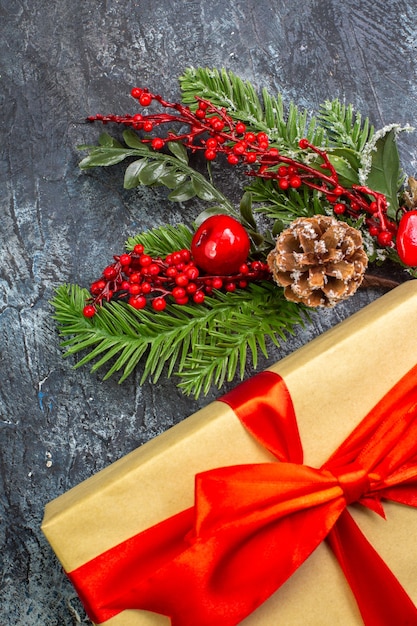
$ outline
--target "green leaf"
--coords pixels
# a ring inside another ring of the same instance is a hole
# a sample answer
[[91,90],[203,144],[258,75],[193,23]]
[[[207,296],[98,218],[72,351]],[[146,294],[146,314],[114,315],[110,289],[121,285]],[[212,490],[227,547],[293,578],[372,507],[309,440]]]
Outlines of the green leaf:
[[226,207],[218,206],[215,206],[208,208],[199,213],[197,217],[195,218],[194,222],[197,227],[201,225],[205,220],[214,215],[227,215],[230,213]]
[[169,194],[168,199],[172,201],[180,202],[184,202],[196,196],[196,190],[194,185],[193,180],[186,180],[181,184]]
[[193,177],[193,186],[195,190],[195,193],[200,199],[211,202],[216,200],[218,196],[214,193],[212,185],[205,180],[201,178]]
[[186,164],[189,162],[187,150],[183,144],[177,141],[172,141],[167,143],[167,145],[171,153],[178,159],[182,162]]
[[143,169],[147,164],[146,159],[139,159],[129,164],[125,171],[124,180],[124,189],[131,189],[136,187],[141,183],[140,178],[140,174]]
[[107,133],[101,133],[98,140],[99,144],[100,145],[104,147],[119,148],[123,148],[122,144],[117,140]]
[[187,178],[187,174],[179,169],[175,168],[177,167],[167,162],[165,164],[165,168],[164,172],[160,175],[159,179],[159,183],[160,183],[169,189],[175,189],[184,182]]
[[256,230],[257,226],[256,222],[253,215],[252,208],[252,195],[250,192],[246,191],[243,195],[240,202],[240,211],[243,221],[253,229]]
[[155,161],[146,162],[140,170],[138,174],[138,178],[140,183],[147,186],[152,185],[158,182],[160,177],[165,171],[165,167],[163,162]]
[[131,129],[126,129],[123,133],[123,137],[126,144],[128,146],[135,149],[139,149],[145,153],[152,154],[152,150],[148,146],[148,145],[143,143],[140,137]]
[[105,167],[114,165],[122,161],[132,154],[130,150],[115,148],[94,148],[89,155],[82,159],[78,166],[82,169],[85,169],[99,166],[103,166]]
[[385,195],[390,205],[390,213],[394,215],[398,207],[398,197],[400,174],[401,176],[400,162],[396,140],[395,130],[391,130],[376,141],[376,149],[372,153],[372,165],[366,181],[368,187]]

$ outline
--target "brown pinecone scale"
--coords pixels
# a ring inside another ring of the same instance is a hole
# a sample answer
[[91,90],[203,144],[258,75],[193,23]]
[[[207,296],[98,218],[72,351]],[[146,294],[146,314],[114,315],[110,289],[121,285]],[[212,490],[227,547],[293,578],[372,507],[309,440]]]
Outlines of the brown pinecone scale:
[[302,303],[311,307],[330,307],[354,294],[362,281],[367,267],[368,261],[360,231],[331,216],[319,215],[309,218],[298,218],[285,230],[277,238],[275,249],[268,254],[268,265],[277,284],[284,287],[285,297],[289,300]]

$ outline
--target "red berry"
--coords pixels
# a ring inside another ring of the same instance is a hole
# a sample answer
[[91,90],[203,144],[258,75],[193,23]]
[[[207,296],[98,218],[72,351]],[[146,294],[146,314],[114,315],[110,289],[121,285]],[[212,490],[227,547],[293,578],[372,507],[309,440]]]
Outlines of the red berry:
[[205,158],[210,161],[214,160],[216,158],[217,154],[216,150],[212,149],[206,149],[204,153]]
[[195,280],[199,275],[199,271],[197,267],[193,266],[186,268],[185,273],[188,279],[193,280]]
[[152,257],[151,257],[148,255],[143,254],[139,260],[140,265],[143,267],[150,265],[152,262]]
[[245,133],[246,129],[246,127],[244,123],[242,122],[238,122],[235,127],[235,129],[238,134],[242,134]]
[[143,91],[142,89],[135,87],[136,88],[132,88],[131,92],[131,96],[136,99],[137,99],[142,95]]
[[294,188],[294,189],[298,188],[302,185],[302,181],[300,177],[295,175],[294,175],[290,177],[289,182],[290,187]]
[[151,292],[152,291],[152,287],[150,283],[148,282],[143,282],[141,286],[142,286],[142,293],[147,294]]
[[198,291],[193,295],[193,299],[194,303],[198,304],[202,304],[204,301],[205,300],[205,296],[203,292],[202,291]]
[[83,314],[86,318],[90,318],[94,316],[96,314],[96,310],[95,306],[90,304],[91,305],[86,305],[83,309]]
[[262,143],[266,143],[269,144],[269,139],[266,133],[262,132],[261,132],[257,134],[257,138],[258,144],[262,142]]
[[309,147],[309,143],[307,139],[304,138],[299,141],[299,147],[302,149],[307,149]]
[[288,178],[282,178],[278,180],[278,185],[281,190],[286,190],[289,188],[290,184]]
[[182,273],[175,277],[175,282],[177,286],[184,287],[188,284],[189,280],[187,276],[184,274]]
[[103,281],[99,281],[105,283],[104,284],[102,288],[101,286],[100,288],[99,283],[98,281],[93,283],[92,283],[90,287],[90,292],[92,295],[96,295],[100,294],[104,287],[106,283]]
[[152,307],[154,310],[159,312],[164,310],[165,309],[167,304],[165,299],[162,297],[157,297],[152,300]]
[[175,299],[175,303],[179,305],[184,305],[188,303],[188,296],[186,296],[182,298],[177,298]]
[[128,303],[133,307],[136,309],[142,309],[146,307],[147,302],[145,297],[140,295],[136,295],[129,298]]
[[224,129],[225,124],[223,120],[213,117],[210,122],[212,126],[215,131],[220,132]]
[[375,225],[371,225],[369,228],[369,233],[372,237],[376,237],[379,233],[380,232],[379,228]]
[[143,128],[145,132],[149,132],[152,131],[153,127],[153,123],[150,121],[148,120],[143,123]]
[[152,140],[151,145],[154,150],[159,150],[163,148],[164,144],[164,142],[162,138],[156,137]]
[[227,292],[232,292],[236,290],[236,283],[231,281],[225,284],[225,288]]
[[135,284],[131,284],[128,289],[129,289],[129,293],[132,295],[138,295],[140,294],[142,290],[141,285],[134,283]]
[[378,234],[377,239],[379,244],[383,246],[388,246],[392,241],[393,237],[392,233],[387,230],[383,230]]
[[139,97],[139,101],[140,105],[146,107],[150,105],[152,101],[152,96],[148,93],[144,92],[146,93],[142,93]]
[[193,294],[197,291],[197,287],[196,283],[192,282],[190,282],[186,287],[186,292],[189,294]]
[[131,273],[129,279],[130,283],[139,283],[141,279],[141,277],[139,273],[137,272]]
[[199,109],[203,110],[203,111],[207,110],[207,109],[209,105],[207,101],[200,100],[198,105]]
[[339,185],[336,185],[332,191],[332,194],[337,197],[341,195],[344,191],[344,189]]
[[114,266],[107,266],[103,271],[103,275],[107,280],[111,280],[117,277],[117,271]]
[[215,277],[212,281],[212,287],[215,289],[221,289],[221,288],[223,285],[223,280],[219,277]]
[[143,254],[144,250],[144,246],[141,244],[136,244],[134,247],[133,252],[138,255],[139,255]]
[[228,163],[232,165],[237,165],[239,162],[239,157],[235,154],[229,154],[227,158]]
[[343,203],[336,203],[333,208],[335,214],[337,215],[341,215],[345,213],[346,209],[346,205]]
[[205,118],[206,114],[205,110],[201,109],[203,108],[198,108],[195,113],[195,116],[200,120]]
[[181,251],[177,251],[173,253],[172,254],[172,261],[175,266],[177,266],[183,261],[183,257]]
[[256,136],[253,132],[249,132],[245,134],[245,139],[247,143],[252,143],[256,140]]
[[148,274],[152,276],[157,276],[160,272],[160,267],[155,263],[151,263],[146,269]]
[[131,262],[131,256],[128,254],[122,254],[119,258],[119,260],[122,266],[126,266],[130,264]]
[[237,155],[243,155],[245,152],[247,147],[246,143],[242,141],[243,142],[238,142],[234,145],[233,149],[233,153]]
[[280,165],[277,171],[279,177],[287,177],[289,172],[288,171],[288,167],[284,165],[281,166]]
[[245,156],[245,159],[247,163],[252,164],[256,162],[257,158],[257,154],[254,152],[247,152]]
[[275,157],[279,156],[279,150],[276,148],[271,148],[268,153],[270,157],[271,156]]
[[412,210],[404,213],[400,221],[397,233],[396,244],[397,250],[400,258],[403,263],[411,267],[417,267],[417,210]]
[[191,253],[190,250],[186,249],[182,249],[178,252],[180,252],[181,258],[184,261],[189,261],[191,257]]
[[181,299],[185,297],[187,293],[186,289],[182,288],[184,287],[177,287],[173,288],[172,292],[172,296],[176,299]]
[[250,244],[249,236],[243,226],[235,219],[226,215],[214,215],[205,220],[197,230],[192,240],[191,253],[197,266],[206,273],[218,275],[229,275],[237,272],[239,268],[246,260],[249,252]]
[[214,149],[218,146],[218,142],[216,138],[212,137],[210,138],[208,138],[206,142],[206,147],[210,149]]

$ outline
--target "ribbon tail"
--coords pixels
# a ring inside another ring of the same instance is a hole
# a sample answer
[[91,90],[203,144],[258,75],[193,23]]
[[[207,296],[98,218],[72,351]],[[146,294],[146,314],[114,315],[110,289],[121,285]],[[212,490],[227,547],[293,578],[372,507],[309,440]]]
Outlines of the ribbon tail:
[[337,558],[354,595],[365,626],[411,626],[417,624],[417,608],[392,572],[367,540],[348,511],[345,510],[329,534],[327,540]]

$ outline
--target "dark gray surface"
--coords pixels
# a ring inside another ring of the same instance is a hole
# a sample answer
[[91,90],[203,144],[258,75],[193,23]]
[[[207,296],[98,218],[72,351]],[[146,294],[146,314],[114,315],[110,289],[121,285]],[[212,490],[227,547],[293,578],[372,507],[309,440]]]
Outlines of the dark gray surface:
[[[279,92],[312,110],[323,100],[337,97],[352,103],[378,127],[393,122],[417,124],[416,76],[417,6],[410,0],[351,1],[227,0],[162,0],[54,1],[0,0],[0,104],[1,108],[0,331],[0,626],[63,626],[84,622],[85,616],[39,528],[45,503],[217,397],[216,391],[198,401],[184,398],[171,380],[139,387],[140,372],[120,387],[116,379],[104,382],[86,368],[73,371],[74,361],[63,360],[49,302],[55,287],[63,281],[87,285],[114,255],[121,252],[126,237],[152,225],[180,221],[183,213],[194,215],[196,207],[169,205],[163,193],[145,189],[128,192],[122,190],[123,168],[85,174],[78,171],[76,144],[96,140],[99,129],[82,123],[86,115],[98,112],[135,112],[129,93],[133,85],[147,86],[173,100],[179,97],[177,78],[187,66],[225,67],[273,93]],[[270,362],[279,359],[382,294],[377,291],[362,291],[346,303],[314,316],[313,323],[283,346],[282,351],[272,350]],[[415,138],[410,135],[401,140],[402,163],[410,175],[416,172]]]

